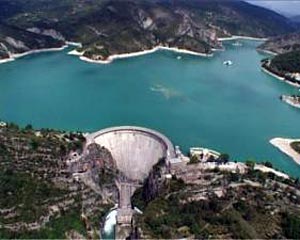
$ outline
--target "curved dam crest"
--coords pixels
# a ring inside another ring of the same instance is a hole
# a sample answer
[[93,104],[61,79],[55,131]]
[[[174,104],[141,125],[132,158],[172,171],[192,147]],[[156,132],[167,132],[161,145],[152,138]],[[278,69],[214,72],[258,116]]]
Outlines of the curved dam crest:
[[175,157],[175,152],[173,144],[167,137],[156,131],[147,128],[128,126],[122,127],[115,127],[104,129],[89,135],[87,137],[88,144],[94,142],[106,148],[111,152],[112,156],[116,162],[117,168],[128,178],[132,180],[142,180],[148,176],[148,174],[152,168],[161,158],[165,158],[167,160]]

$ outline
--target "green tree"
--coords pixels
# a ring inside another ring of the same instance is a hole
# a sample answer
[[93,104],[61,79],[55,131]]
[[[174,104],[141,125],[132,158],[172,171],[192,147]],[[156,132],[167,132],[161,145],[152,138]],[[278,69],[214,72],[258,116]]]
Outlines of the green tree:
[[220,163],[224,163],[224,164],[228,163],[228,162],[230,158],[229,154],[225,153],[222,153],[219,157],[217,161]]
[[287,213],[285,214],[284,214],[282,223],[283,231],[285,235],[288,239],[300,239],[300,218],[294,215]]
[[200,162],[199,161],[198,157],[195,155],[194,155],[190,158],[190,162],[188,163],[193,164]]
[[31,124],[27,124],[25,127],[25,130],[32,130],[33,128]]
[[30,143],[31,146],[33,150],[37,150],[39,146],[39,142],[35,139],[32,139]]
[[267,167],[272,168],[273,168],[273,166],[271,162],[267,161],[263,164]]
[[247,160],[246,163],[247,166],[252,170],[253,170],[255,165],[255,161],[251,160]]

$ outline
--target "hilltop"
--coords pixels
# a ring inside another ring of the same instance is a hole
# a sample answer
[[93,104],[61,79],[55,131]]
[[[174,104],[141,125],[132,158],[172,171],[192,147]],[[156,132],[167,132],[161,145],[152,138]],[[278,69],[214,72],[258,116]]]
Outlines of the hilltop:
[[293,22],[300,23],[300,15],[295,15],[297,16],[294,16],[290,18]]
[[[255,37],[269,37],[294,31],[294,25],[286,18],[272,11],[240,1],[186,1],[180,0],[176,1],[168,0],[145,1],[125,0],[107,0],[99,1],[93,0],[59,1],[49,0],[39,1],[29,0],[25,1],[17,0],[1,0],[0,7],[5,10],[0,13],[0,22],[11,27],[18,27],[21,31],[26,31],[23,38],[19,38],[17,34],[12,34],[0,29],[0,38],[2,49],[1,58],[8,57],[8,52],[17,53],[26,51],[24,45],[31,49],[57,46],[63,44],[57,41],[70,41],[82,43],[83,47],[79,50],[86,57],[96,60],[102,60],[111,55],[139,51],[153,48],[158,45],[181,48],[200,53],[210,54],[213,49],[222,47],[217,37],[227,37],[233,35],[243,35]],[[56,40],[51,42],[47,37],[47,44],[41,44],[40,35],[45,35]],[[7,36],[19,44],[12,44],[12,41],[7,41]]]

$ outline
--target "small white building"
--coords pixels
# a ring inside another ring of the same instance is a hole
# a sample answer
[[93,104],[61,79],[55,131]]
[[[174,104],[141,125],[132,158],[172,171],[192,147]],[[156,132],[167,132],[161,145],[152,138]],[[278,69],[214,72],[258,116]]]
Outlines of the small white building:
[[8,124],[2,121],[0,121],[0,127],[6,127],[7,125]]
[[220,153],[210,149],[198,147],[193,147],[195,148],[190,148],[190,156],[192,157],[196,157],[202,162],[206,162],[210,159],[215,158],[213,159],[218,159],[220,155]]
[[300,73],[299,73],[295,72],[297,73],[293,73],[289,75],[295,79],[295,80],[300,81]]

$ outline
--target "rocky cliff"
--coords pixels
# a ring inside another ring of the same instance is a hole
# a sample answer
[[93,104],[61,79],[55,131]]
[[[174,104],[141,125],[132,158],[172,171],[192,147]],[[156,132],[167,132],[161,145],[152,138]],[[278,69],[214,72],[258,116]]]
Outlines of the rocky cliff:
[[53,38],[52,36],[48,36],[33,32],[34,31],[29,31],[16,27],[0,23],[0,59],[3,59],[11,57],[16,54],[24,53],[29,51],[48,48],[58,48],[64,46],[64,41],[57,39]]

